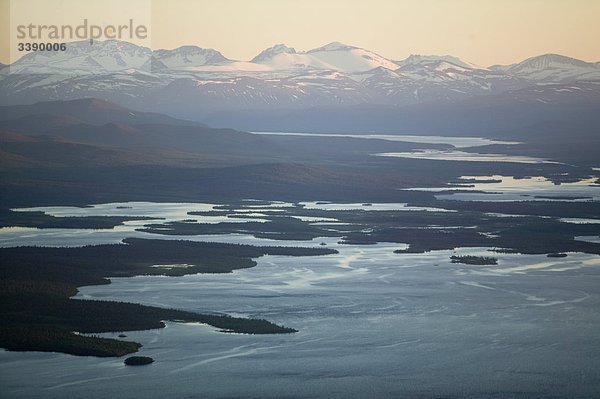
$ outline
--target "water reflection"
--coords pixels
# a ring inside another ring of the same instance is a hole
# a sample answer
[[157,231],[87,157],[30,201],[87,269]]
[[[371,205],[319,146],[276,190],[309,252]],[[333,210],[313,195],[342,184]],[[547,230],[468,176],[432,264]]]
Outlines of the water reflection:
[[[463,176],[459,179],[464,181],[467,186],[459,186],[460,192],[438,194],[435,198],[442,199],[474,201],[600,201],[600,186],[595,184],[596,178],[583,179],[573,182],[567,182],[556,184],[544,177],[536,176],[518,179],[512,176],[496,175],[487,176]],[[406,189],[410,191],[418,191],[441,192],[456,189],[449,186],[434,188],[416,188]]]

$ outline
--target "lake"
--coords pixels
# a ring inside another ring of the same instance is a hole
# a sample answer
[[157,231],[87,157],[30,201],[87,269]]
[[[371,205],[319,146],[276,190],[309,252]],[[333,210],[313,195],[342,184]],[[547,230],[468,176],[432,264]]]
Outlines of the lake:
[[[421,191],[440,192],[435,198],[442,199],[472,201],[559,201],[571,201],[575,202],[586,201],[600,201],[600,185],[595,183],[597,177],[582,179],[572,182],[565,182],[557,184],[542,176],[534,176],[522,178],[516,178],[512,176],[496,175],[488,176],[462,176],[461,179],[465,181],[465,186],[458,187],[418,188],[410,188],[409,191]],[[442,192],[459,188],[460,192]]]
[[521,156],[490,153],[481,153],[467,152],[456,150],[418,150],[416,151],[381,153],[373,155],[384,157],[389,157],[432,160],[474,162],[493,162],[516,163],[557,163],[557,162],[535,157]]
[[[170,236],[133,231],[148,221],[128,221],[125,225],[105,230],[12,228],[0,231],[3,246],[30,244],[47,245],[79,245],[120,241],[122,237],[171,238],[259,244],[316,246],[322,242],[340,254],[315,257],[264,256],[258,259],[258,266],[221,275],[115,278],[110,285],[81,287],[78,298],[126,301],[203,312],[222,312],[237,316],[259,317],[300,330],[297,334],[258,336],[220,333],[205,325],[169,323],[165,329],[126,333],[128,338],[144,345],[138,354],[155,358],[154,364],[138,368],[124,367],[122,359],[67,356],[62,354],[0,352],[0,383],[7,398],[75,398],[83,396],[91,398],[188,397],[246,398],[449,397],[509,397],[513,398],[552,397],[590,398],[600,390],[600,353],[597,336],[600,325],[600,256],[572,253],[565,258],[548,258],[544,255],[501,254],[489,252],[489,248],[464,248],[420,254],[395,254],[393,250],[406,248],[404,244],[340,245],[338,236],[302,241],[256,239],[250,235]],[[82,208],[72,207],[36,208],[58,216],[94,215],[151,216],[158,223],[192,218],[199,221],[240,220],[223,216],[188,215],[187,211],[211,211],[219,204],[137,202],[100,204]],[[342,204],[314,202],[304,205],[337,209],[394,209],[409,212],[405,204]],[[477,266],[450,263],[450,255],[468,255],[498,257],[498,265]],[[256,212],[290,207],[295,204],[275,203],[250,207]]]
[[313,137],[326,137],[349,138],[371,140],[397,141],[430,144],[447,144],[459,148],[499,144],[510,145],[519,144],[519,142],[494,140],[480,137],[421,135],[414,135],[368,134],[337,134],[317,133],[295,132],[251,132],[249,133],[260,135],[290,136]]

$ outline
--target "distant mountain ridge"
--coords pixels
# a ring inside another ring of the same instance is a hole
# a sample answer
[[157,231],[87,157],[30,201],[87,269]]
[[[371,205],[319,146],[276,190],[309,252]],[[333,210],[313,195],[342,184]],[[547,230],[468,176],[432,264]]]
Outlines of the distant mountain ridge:
[[412,65],[420,65],[432,63],[447,62],[463,68],[472,69],[488,69],[462,60],[456,57],[448,55],[441,56],[431,55],[418,55],[414,54],[401,61],[396,61],[397,64],[401,66]]
[[543,82],[550,79],[557,83],[562,83],[566,81],[581,80],[598,80],[599,63],[590,63],[566,56],[555,54],[545,54],[538,56],[529,58],[519,63],[506,66],[496,66],[492,67],[493,70],[500,71],[532,81],[539,81]]
[[33,114],[43,121],[45,129],[54,124],[62,126],[83,123],[94,125],[102,125],[108,123],[126,123],[130,124],[149,123],[159,123],[177,125],[206,126],[199,123],[177,119],[161,114],[135,111],[104,100],[93,98],[83,98],[74,100],[46,101],[28,105],[6,106],[0,106],[0,121],[22,119],[21,127],[26,126],[28,122],[35,122],[31,120]]
[[453,56],[413,55],[399,61],[390,59],[369,50],[337,42],[306,51],[298,51],[281,43],[262,51],[249,61],[231,60],[217,50],[191,46],[183,46],[170,50],[152,50],[122,41],[110,40],[101,42],[70,42],[66,52],[43,52],[29,53],[13,64],[0,69],[0,105],[30,104],[38,101],[67,100],[94,97],[136,109],[166,113],[187,119],[202,120],[210,116],[248,110],[267,111],[295,110],[316,107],[387,106],[400,107],[431,103],[450,103],[480,96],[494,95],[537,86],[600,81],[600,63],[592,63],[554,54],[537,56],[512,65],[478,66]]
[[[171,50],[165,49],[153,50],[124,41],[115,40],[95,41],[92,45],[87,41],[79,41],[68,43],[66,52],[30,52],[12,64],[13,72],[26,72],[25,68],[37,65],[42,73],[44,65],[49,70],[60,67],[71,68],[75,71],[77,67],[100,66],[100,70],[91,71],[97,73],[135,69],[144,69],[148,60],[176,69],[183,66],[233,65],[231,71],[239,71],[235,63],[258,64],[269,63],[282,54],[295,55],[308,60],[317,60],[321,62],[321,69],[326,69],[334,65],[336,56],[341,57],[353,56],[353,61],[372,61],[372,65],[365,64],[363,71],[382,66],[392,70],[408,65],[425,65],[441,61],[447,62],[463,68],[474,69],[505,71],[517,73],[533,69],[540,70],[556,68],[557,66],[595,70],[599,68],[600,62],[587,62],[557,54],[545,54],[529,58],[519,63],[508,65],[495,65],[488,67],[479,66],[450,55],[423,55],[413,54],[403,60],[393,60],[362,48],[338,42],[332,42],[323,46],[305,51],[299,51],[284,44],[277,44],[262,51],[249,61],[238,61],[227,58],[218,50],[191,45],[185,45]],[[282,67],[295,68],[303,64],[289,64]],[[339,70],[349,72],[343,65],[339,65]],[[329,64],[326,59],[334,62]],[[222,71],[229,70],[225,67]]]
[[223,56],[220,52],[213,49],[206,49],[195,46],[191,46],[182,46],[173,50],[158,50],[152,52],[153,59],[152,62],[158,62],[170,69],[177,69],[182,67],[193,66],[213,65],[232,61]]

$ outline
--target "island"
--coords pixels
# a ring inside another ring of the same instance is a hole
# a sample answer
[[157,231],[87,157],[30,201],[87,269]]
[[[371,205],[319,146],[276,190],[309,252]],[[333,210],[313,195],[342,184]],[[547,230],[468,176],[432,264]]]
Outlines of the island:
[[[98,337],[92,334],[163,328],[166,321],[203,323],[218,328],[221,332],[251,334],[283,334],[298,332],[292,328],[275,324],[263,319],[252,319],[212,313],[198,313],[113,301],[82,300],[73,298],[79,286],[111,283],[109,277],[127,277],[139,275],[159,275],[178,276],[195,273],[228,273],[236,269],[253,267],[257,263],[252,259],[265,255],[310,256],[333,254],[338,252],[327,248],[274,247],[172,240],[150,240],[128,238],[121,243],[80,247],[24,247],[0,248],[0,316],[3,321],[0,331],[0,347],[8,350],[58,352],[83,356],[121,356],[135,352],[142,346],[138,343]],[[174,264],[186,264],[187,267],[169,268]]]
[[459,263],[471,265],[496,265],[498,260],[494,257],[472,256],[473,255],[458,256],[454,255],[450,257],[452,263]]
[[547,257],[552,258],[562,258],[567,257],[567,254],[565,253],[551,253],[547,254]]
[[150,357],[142,356],[131,356],[124,360],[124,364],[130,366],[138,366],[150,364],[154,362],[154,359]]

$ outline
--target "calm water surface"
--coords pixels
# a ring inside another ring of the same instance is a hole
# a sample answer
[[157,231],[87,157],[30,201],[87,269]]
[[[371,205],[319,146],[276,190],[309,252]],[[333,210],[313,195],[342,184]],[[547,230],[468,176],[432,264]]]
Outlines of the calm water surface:
[[[126,333],[129,338],[145,345],[138,354],[155,357],[155,364],[137,368],[123,366],[122,359],[101,359],[49,353],[26,353],[0,352],[0,383],[3,397],[18,398],[165,398],[282,398],[415,397],[522,398],[597,397],[600,392],[600,289],[600,256],[572,253],[566,258],[554,259],[539,255],[495,254],[484,248],[462,248],[455,251],[435,251],[423,254],[393,254],[403,244],[383,244],[359,246],[337,244],[339,237],[321,238],[308,242],[260,240],[242,235],[197,236],[193,239],[244,243],[312,246],[321,242],[339,250],[340,254],[315,257],[266,256],[258,259],[258,266],[223,275],[196,275],[180,277],[141,277],[113,279],[110,285],[82,287],[77,298],[125,301],[204,312],[222,312],[240,316],[260,317],[301,330],[297,334],[258,336],[220,333],[206,325],[169,323],[165,329]],[[35,229],[0,231],[0,237],[12,236],[4,245],[31,243],[78,245],[135,236],[137,221],[109,230],[90,230],[82,241],[80,231],[52,229],[51,234]],[[213,204],[176,204],[128,203],[99,205],[89,208],[55,208],[47,211],[66,216],[76,212],[92,214],[150,215],[158,220],[188,219],[187,210],[211,210]],[[451,254],[496,256],[499,265],[475,266],[449,263]],[[153,234],[151,238],[170,238]]]

